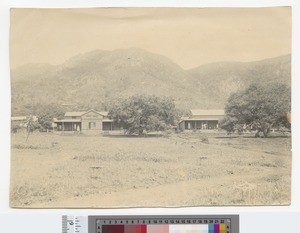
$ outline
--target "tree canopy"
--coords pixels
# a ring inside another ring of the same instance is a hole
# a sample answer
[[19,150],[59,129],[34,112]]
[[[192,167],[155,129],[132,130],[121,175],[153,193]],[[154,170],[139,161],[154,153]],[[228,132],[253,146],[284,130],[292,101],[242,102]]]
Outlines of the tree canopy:
[[291,89],[286,85],[274,83],[276,84],[262,85],[251,85],[246,90],[234,93],[229,97],[227,104],[225,107],[225,118],[221,124],[221,127],[229,132],[237,131],[241,132],[246,129],[256,130],[256,137],[261,133],[266,137],[268,136],[271,128],[280,127],[282,126],[290,128],[290,123],[288,117],[291,110]]
[[53,118],[61,118],[64,116],[64,112],[61,106],[59,106],[54,104],[51,104],[47,105],[42,105],[36,106],[34,113],[38,118],[38,122],[41,126],[41,129],[45,130],[50,129],[52,129]]
[[171,98],[163,97],[149,96],[141,95],[137,95],[117,101],[111,107],[108,115],[118,124],[121,125],[128,134],[136,134],[141,135],[148,132],[153,131],[162,131],[168,129],[177,124],[177,122],[179,119],[179,114],[175,106],[174,102]]

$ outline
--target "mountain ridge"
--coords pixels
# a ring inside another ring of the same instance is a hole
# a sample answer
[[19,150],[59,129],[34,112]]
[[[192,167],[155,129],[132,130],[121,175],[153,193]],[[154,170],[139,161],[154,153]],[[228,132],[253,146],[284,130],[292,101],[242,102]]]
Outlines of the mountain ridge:
[[11,70],[12,96],[12,113],[17,114],[25,114],[33,104],[56,104],[71,103],[79,109],[83,107],[89,108],[104,109],[112,100],[138,94],[164,96],[169,96],[173,98],[177,106],[184,109],[199,108],[223,108],[225,103],[231,92],[245,88],[253,82],[279,82],[290,85],[290,55],[250,62],[221,62],[202,65],[187,71],[167,57],[136,48],[112,50],[95,50],[74,56],[59,65],[40,64],[36,65],[32,64]]

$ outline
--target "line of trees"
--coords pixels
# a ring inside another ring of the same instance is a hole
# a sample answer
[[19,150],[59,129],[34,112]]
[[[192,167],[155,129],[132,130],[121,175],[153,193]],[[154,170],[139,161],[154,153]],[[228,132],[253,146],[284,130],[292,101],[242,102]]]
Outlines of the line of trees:
[[[291,100],[291,90],[287,85],[275,83],[274,84],[262,85],[254,84],[242,91],[231,94],[225,107],[225,117],[221,123],[221,128],[225,130],[229,133],[238,131],[237,132],[241,133],[246,130],[256,131],[255,137],[262,135],[268,137],[271,129],[283,127],[290,129],[291,125],[290,122]],[[168,97],[162,97],[141,95],[137,95],[126,98],[120,99],[110,104],[109,109],[109,116],[114,122],[123,127],[126,132],[130,135],[135,134],[142,135],[152,131],[164,131],[178,125],[179,120],[182,116],[186,115],[186,111],[179,110],[175,106],[174,100]],[[34,130],[38,129],[44,131],[52,128],[53,118],[63,118],[65,111],[62,106],[52,104],[44,105],[41,104],[33,106],[30,114],[38,116],[38,122],[32,122],[30,130]],[[12,124],[12,131],[19,126]]]
[[[126,133],[130,135],[134,134],[143,135],[155,131],[166,131],[177,125],[180,118],[184,113],[184,111],[176,109],[174,100],[168,97],[162,97],[141,95],[137,95],[131,97],[120,99],[110,104],[109,117],[114,120],[115,123],[122,126]],[[40,104],[33,106],[29,116],[28,115],[27,130],[32,131],[38,130],[41,131],[51,130],[52,128],[53,118],[63,118],[65,111],[61,106],[52,104],[46,105]],[[20,127],[13,122],[12,123],[12,132],[16,132]],[[31,120],[33,115],[38,117],[37,121]]]

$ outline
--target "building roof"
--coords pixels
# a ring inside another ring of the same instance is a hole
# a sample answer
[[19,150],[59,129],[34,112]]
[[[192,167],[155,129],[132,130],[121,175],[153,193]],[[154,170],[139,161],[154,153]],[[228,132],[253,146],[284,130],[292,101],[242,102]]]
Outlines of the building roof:
[[11,120],[14,121],[23,121],[27,119],[27,117],[25,116],[14,116],[16,117],[11,117]]
[[103,119],[102,122],[113,122],[113,120],[109,119]]
[[80,116],[84,114],[85,113],[87,112],[66,112],[65,115],[65,117]]
[[100,114],[104,116],[108,116],[108,112],[100,111],[102,112],[97,112]]
[[[93,111],[95,110],[88,110],[90,111],[80,112],[67,112],[65,113],[65,117],[78,117],[83,115],[91,111]],[[100,111],[102,112],[95,111],[96,112],[100,114],[100,115],[107,116],[108,114],[108,112],[106,112]]]
[[59,122],[63,123],[62,122],[66,123],[67,122],[71,122],[72,124],[72,122],[76,123],[77,122],[81,122],[81,119],[63,119],[59,120],[54,120],[54,123],[61,123]]
[[223,116],[225,115],[225,111],[222,109],[193,109],[191,110],[192,116]]

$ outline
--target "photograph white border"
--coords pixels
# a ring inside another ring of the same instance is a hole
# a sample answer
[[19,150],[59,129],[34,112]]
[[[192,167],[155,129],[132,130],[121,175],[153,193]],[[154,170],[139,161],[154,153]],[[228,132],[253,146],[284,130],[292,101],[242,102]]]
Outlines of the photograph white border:
[[[231,213],[264,212],[300,212],[300,126],[300,111],[300,105],[297,101],[300,100],[300,93],[297,89],[300,85],[300,68],[299,64],[300,60],[300,2],[296,1],[244,0],[234,1],[230,0],[222,1],[213,0],[207,1],[198,0],[174,1],[163,1],[155,0],[150,2],[146,0],[141,1],[116,1],[112,0],[108,1],[84,0],[26,0],[0,0],[0,49],[1,53],[0,60],[0,101],[1,113],[0,136],[1,140],[0,153],[0,214],[41,213],[52,213],[61,214],[65,213],[74,214],[107,214],[111,215],[130,214],[188,214]],[[293,27],[292,34],[292,129],[292,154],[292,204],[288,206],[227,207],[201,207],[175,208],[142,208],[120,209],[70,209],[66,210],[60,209],[10,209],[9,204],[10,145],[10,79],[9,56],[9,8],[52,8],[105,7],[151,7],[256,7],[279,6],[292,6]]]

